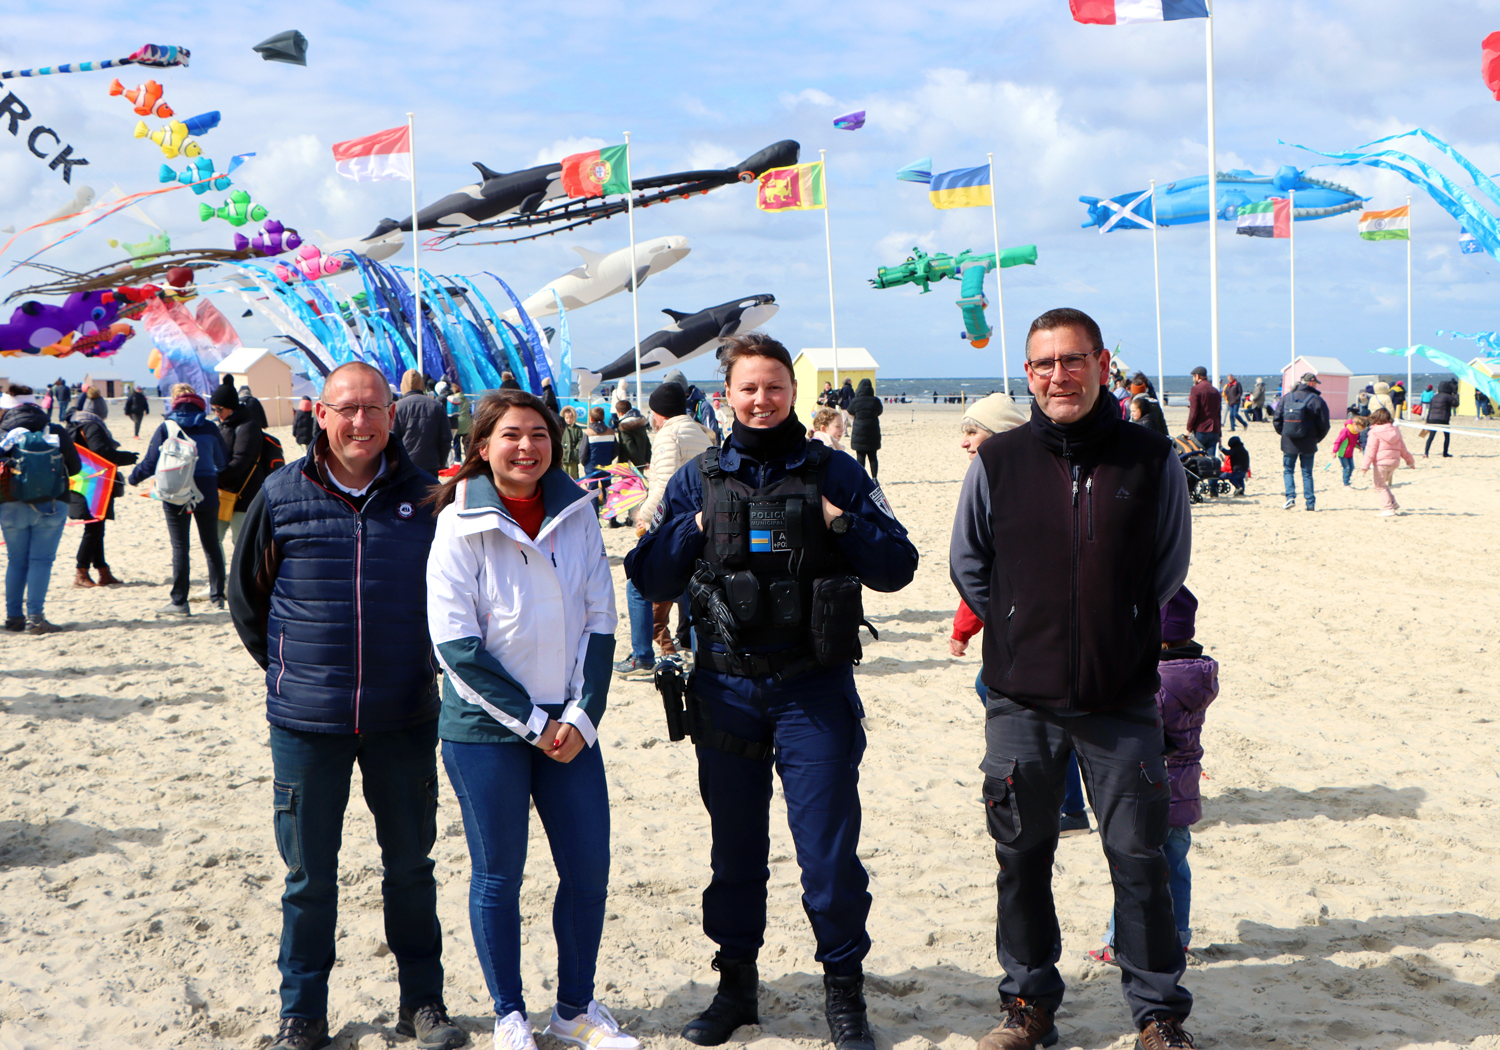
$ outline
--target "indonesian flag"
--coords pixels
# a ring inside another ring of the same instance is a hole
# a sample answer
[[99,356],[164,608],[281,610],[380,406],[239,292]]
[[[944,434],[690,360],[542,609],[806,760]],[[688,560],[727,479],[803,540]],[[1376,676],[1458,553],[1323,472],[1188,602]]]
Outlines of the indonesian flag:
[[1272,198],[1252,203],[1238,207],[1237,233],[1253,236],[1283,238],[1290,238],[1292,217],[1290,200],[1283,198]]
[[412,180],[412,151],[409,126],[401,126],[363,137],[333,144],[332,149],[338,173],[344,177],[359,181]]
[[1070,0],[1070,10],[1075,21],[1087,24],[1124,24],[1210,17],[1204,0]]

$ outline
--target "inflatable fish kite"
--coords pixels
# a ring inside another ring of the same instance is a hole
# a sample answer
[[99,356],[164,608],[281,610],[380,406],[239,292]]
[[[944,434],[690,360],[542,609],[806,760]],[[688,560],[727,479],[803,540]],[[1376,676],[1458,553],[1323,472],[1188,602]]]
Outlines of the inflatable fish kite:
[[[1294,218],[1300,220],[1323,218],[1361,209],[1366,199],[1347,187],[1309,176],[1289,165],[1280,167],[1274,176],[1259,176],[1244,169],[1217,174],[1217,205],[1213,212],[1219,220],[1235,220],[1240,207],[1296,191]],[[1101,233],[1119,229],[1150,229],[1153,223],[1162,227],[1207,222],[1210,213],[1206,175],[1181,180],[1157,187],[1154,215],[1150,190],[1132,192],[1108,199],[1080,195],[1079,200],[1088,206],[1088,220],[1081,223],[1082,227],[1100,226]]]
[[211,111],[187,119],[181,122],[190,136],[201,136],[219,125],[221,118],[219,111]]
[[212,190],[222,192],[230,188],[231,180],[227,175],[215,175],[214,165],[211,159],[199,155],[179,174],[166,164],[161,165],[158,178],[161,183],[177,182],[191,187],[194,193],[200,195]]
[[[574,247],[584,263],[549,283],[524,301],[523,308],[534,319],[557,313],[559,301],[566,310],[577,309],[631,288],[631,250],[627,247],[608,254],[597,253],[581,247]],[[635,248],[636,274],[642,284],[652,274],[662,272],[690,253],[686,237],[668,236],[638,243]],[[502,319],[520,325],[519,312],[514,309],[500,315]]]
[[[673,320],[671,324],[642,340],[639,347],[640,367],[643,372],[675,366],[721,346],[726,339],[759,327],[779,311],[772,294],[759,294],[735,300],[691,314],[670,310],[662,310]],[[574,374],[581,396],[589,396],[600,383],[612,381],[635,373],[636,354],[633,348],[599,371],[575,368]]]
[[158,145],[167,159],[174,159],[180,154],[189,158],[201,155],[201,149],[197,143],[190,141],[188,128],[182,121],[172,120],[154,132],[150,131],[144,120],[138,122],[134,131],[134,138],[149,138]]
[[[144,256],[151,256],[172,251],[170,237],[167,233],[162,232],[137,243],[124,243],[111,239],[107,242],[110,247],[123,248],[132,259],[139,259]],[[139,262],[132,264],[139,266]]]
[[236,190],[230,193],[228,201],[217,209],[207,204],[199,204],[200,220],[206,222],[215,217],[223,219],[236,227],[240,227],[251,221],[259,222],[266,218],[268,211],[259,205],[252,205],[249,194],[242,190]]
[[19,77],[31,77],[52,74],[94,71],[129,65],[141,65],[153,68],[188,67],[191,52],[186,47],[146,44],[126,58],[103,60],[95,60],[22,70],[0,72],[0,80]]
[[280,221],[272,219],[265,222],[261,231],[252,239],[248,239],[238,232],[233,239],[236,250],[241,252],[252,249],[264,256],[272,256],[297,249],[303,242],[295,229],[286,229]]
[[126,90],[117,77],[111,83],[109,90],[111,96],[123,96],[133,104],[134,112],[142,117],[155,116],[164,119],[172,117],[174,113],[170,106],[164,103],[159,104],[163,94],[163,87],[154,80],[148,80],[145,84],[133,89]]
[[[509,230],[534,227],[556,227],[538,233],[514,237],[511,241],[532,239],[608,218],[628,210],[624,197],[570,199],[562,188],[560,163],[547,164],[509,173],[497,172],[475,161],[482,180],[421,209],[416,217],[417,229],[446,231],[443,240],[477,230]],[[723,169],[688,171],[631,180],[632,191],[641,191],[632,202],[637,208],[705,192],[738,182],[753,183],[767,170],[796,164],[801,146],[793,140],[782,140],[761,150],[735,165]],[[366,239],[352,247],[384,244],[395,231],[412,231],[412,218],[401,221],[383,219]],[[483,241],[466,243],[506,243],[510,241]]]

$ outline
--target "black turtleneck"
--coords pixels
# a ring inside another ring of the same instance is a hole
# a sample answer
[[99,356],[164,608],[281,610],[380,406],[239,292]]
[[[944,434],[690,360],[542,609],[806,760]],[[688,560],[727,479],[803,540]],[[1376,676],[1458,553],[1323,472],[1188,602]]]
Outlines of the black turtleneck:
[[755,428],[744,425],[735,417],[731,430],[734,441],[757,461],[765,463],[778,459],[784,459],[792,455],[806,439],[806,432],[794,411],[781,423],[771,428]]
[[1081,420],[1068,424],[1057,423],[1045,415],[1037,401],[1033,400],[1031,411],[1031,422],[1034,433],[1045,448],[1057,455],[1072,458],[1089,453],[1105,442],[1121,422],[1118,405],[1114,397],[1101,388],[1094,409]]

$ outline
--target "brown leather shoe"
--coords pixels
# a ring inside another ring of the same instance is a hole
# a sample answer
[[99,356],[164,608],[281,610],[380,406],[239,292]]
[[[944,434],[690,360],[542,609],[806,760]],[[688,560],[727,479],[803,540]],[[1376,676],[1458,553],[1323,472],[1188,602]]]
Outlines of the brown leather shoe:
[[1034,1050],[1037,1046],[1047,1047],[1057,1043],[1059,1037],[1051,1012],[1040,1006],[1029,1004],[1020,998],[1003,1004],[1008,1016],[999,1025],[979,1040],[978,1050]]
[[1143,1050],[1192,1050],[1195,1046],[1193,1039],[1182,1027],[1181,1020],[1170,1014],[1162,1013],[1151,1016],[1144,1028],[1139,1031],[1138,1046]]
[[73,586],[76,588],[91,588],[96,586],[95,581],[90,577],[88,568],[77,568],[75,579]]
[[99,568],[98,573],[98,586],[111,586],[122,585],[123,581],[120,580],[113,575],[109,567],[106,565]]

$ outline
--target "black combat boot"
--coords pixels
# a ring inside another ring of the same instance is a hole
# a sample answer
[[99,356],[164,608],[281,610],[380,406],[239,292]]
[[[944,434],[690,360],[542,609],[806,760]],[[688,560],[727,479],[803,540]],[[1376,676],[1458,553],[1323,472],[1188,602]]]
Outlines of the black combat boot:
[[873,1034],[868,1022],[866,1004],[863,993],[863,973],[846,976],[825,975],[825,1013],[834,1046],[839,1050],[876,1050]]
[[685,1040],[701,1046],[718,1046],[728,1041],[736,1029],[743,1025],[758,1024],[758,967],[754,961],[732,960],[717,952],[711,966],[721,974],[717,993],[708,1008],[685,1026],[681,1034]]

